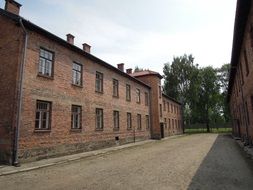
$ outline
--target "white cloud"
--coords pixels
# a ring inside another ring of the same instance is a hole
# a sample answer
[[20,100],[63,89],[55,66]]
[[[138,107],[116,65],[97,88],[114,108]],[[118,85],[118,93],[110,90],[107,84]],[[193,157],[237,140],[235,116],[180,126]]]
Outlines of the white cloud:
[[[165,62],[172,61],[173,57],[191,53],[195,58],[196,62],[203,66],[210,65],[219,66],[224,63],[230,61],[234,15],[235,1],[227,0],[220,1],[216,0],[211,1],[195,0],[191,1],[185,0],[154,0],[146,1],[142,0],[134,1],[98,0],[90,1],[72,0],[40,0],[38,2],[47,8],[42,16],[38,10],[27,10],[25,13],[30,20],[65,39],[65,34],[70,33],[76,36],[75,40],[75,44],[80,47],[83,42],[89,43],[92,47],[92,53],[102,59],[116,66],[116,64],[122,62],[126,63],[126,67],[133,67],[137,65],[144,68],[149,68],[161,72]],[[24,0],[24,9],[27,2]]]

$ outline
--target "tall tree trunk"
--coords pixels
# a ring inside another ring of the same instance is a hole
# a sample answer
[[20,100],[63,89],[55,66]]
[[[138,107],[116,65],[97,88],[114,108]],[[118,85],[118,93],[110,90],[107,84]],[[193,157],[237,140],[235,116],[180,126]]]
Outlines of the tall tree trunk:
[[208,109],[206,109],[206,123],[207,133],[209,133],[210,132],[209,119]]

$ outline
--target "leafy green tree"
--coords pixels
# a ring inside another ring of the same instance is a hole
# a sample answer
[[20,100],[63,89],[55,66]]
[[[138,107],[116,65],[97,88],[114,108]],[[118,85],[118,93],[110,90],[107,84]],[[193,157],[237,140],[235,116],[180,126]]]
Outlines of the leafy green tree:
[[192,105],[192,99],[195,99],[196,97],[197,90],[196,86],[198,78],[197,76],[198,74],[198,65],[194,63],[194,57],[191,55],[185,55],[177,57],[174,57],[172,62],[171,64],[167,63],[165,64],[163,69],[164,73],[164,84],[163,89],[164,93],[170,96],[179,101],[183,104],[184,110],[184,117],[189,119],[185,120],[187,121],[191,120],[190,119],[190,115],[188,114],[191,114],[190,109]]
[[183,104],[184,113],[183,117],[186,124],[205,123],[207,128],[208,133],[210,130],[210,124],[224,123],[229,121],[229,115],[228,108],[226,100],[226,96],[228,87],[229,73],[229,64],[224,64],[221,68],[215,69],[211,66],[207,67],[199,68],[197,64],[194,63],[194,59],[192,55],[182,55],[184,56],[174,57],[171,64],[167,63],[165,64],[163,69],[164,73],[164,84],[163,89],[164,93],[170,96],[179,101]]
[[220,101],[222,108],[222,113],[225,120],[225,122],[229,122],[230,118],[230,116],[228,104],[226,99],[228,90],[229,76],[230,68],[230,64],[224,64],[220,67],[222,68],[217,69],[219,80],[219,81],[221,88],[221,103]]
[[220,109],[219,108],[219,104],[218,104],[220,96],[220,87],[217,73],[215,69],[209,66],[210,67],[205,67],[200,70],[200,75],[201,79],[199,95],[198,108],[198,112],[201,117],[206,125],[207,129],[207,132],[210,132],[210,123],[211,119],[215,114],[219,114]]

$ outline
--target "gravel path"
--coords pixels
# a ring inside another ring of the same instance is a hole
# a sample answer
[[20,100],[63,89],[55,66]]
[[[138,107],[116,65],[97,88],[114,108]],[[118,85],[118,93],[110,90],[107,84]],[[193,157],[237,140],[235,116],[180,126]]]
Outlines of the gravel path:
[[40,190],[44,189],[46,190],[50,189],[54,190],[61,189],[90,189],[101,190],[118,189],[125,190],[132,189],[187,190],[212,190],[231,190],[235,189],[242,190],[253,189],[253,175],[252,162],[246,158],[246,157],[231,137],[225,135],[207,134],[196,134],[159,141],[127,149],[104,155],[96,156],[63,165],[59,165],[42,169],[0,177],[0,189],[7,190],[23,189],[26,190],[33,189]]

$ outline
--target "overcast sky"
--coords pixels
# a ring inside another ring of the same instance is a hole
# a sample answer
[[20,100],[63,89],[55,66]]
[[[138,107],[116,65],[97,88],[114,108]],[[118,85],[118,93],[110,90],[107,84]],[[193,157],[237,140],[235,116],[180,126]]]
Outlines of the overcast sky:
[[[94,55],[115,66],[119,63],[125,63],[125,68],[133,68],[137,65],[142,68],[150,69],[155,71],[162,72],[163,65],[167,62],[172,62],[173,56],[179,56],[185,54],[192,54],[195,58],[195,62],[202,66],[206,66],[211,65],[215,67],[219,67],[224,63],[230,63],[234,20],[236,4],[236,0],[38,0],[34,1],[28,0],[16,0],[23,5],[20,14],[25,18],[64,39],[66,39],[66,34],[71,32],[75,37],[75,45],[81,48],[84,41],[92,46],[91,53]],[[1,8],[4,8],[4,0],[1,0]]]

